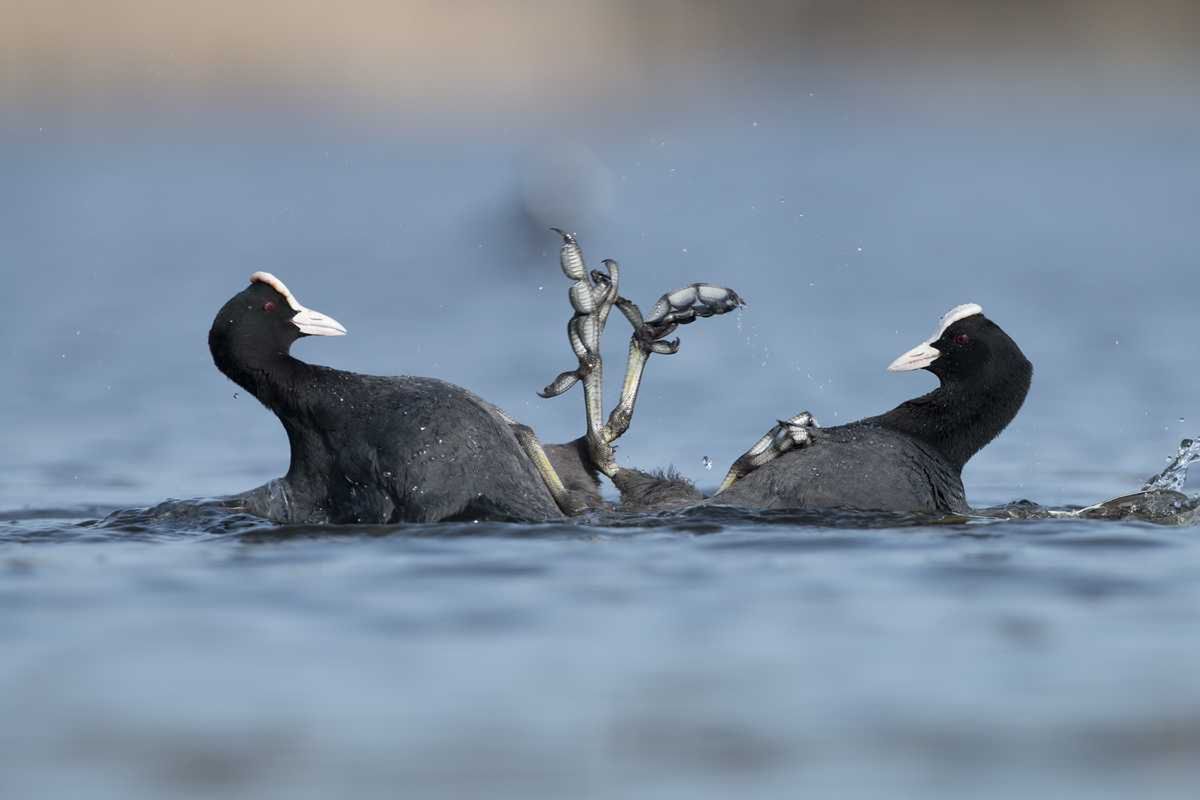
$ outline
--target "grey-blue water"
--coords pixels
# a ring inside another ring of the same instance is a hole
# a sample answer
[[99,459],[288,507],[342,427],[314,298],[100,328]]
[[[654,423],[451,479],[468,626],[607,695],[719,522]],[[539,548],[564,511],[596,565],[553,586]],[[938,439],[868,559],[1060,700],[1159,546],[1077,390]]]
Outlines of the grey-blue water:
[[[979,301],[1036,364],[1033,392],[1015,424],[966,468],[967,495],[978,508],[1026,498],[1049,505],[1084,505],[1137,489],[1200,421],[1195,222],[1200,174],[1196,82],[1023,84],[1037,71],[1012,70],[1000,80],[957,73],[912,86],[799,72],[745,84],[733,75],[649,104],[552,111],[540,118],[375,124],[266,108],[179,112],[132,125],[127,114],[73,117],[30,107],[8,117],[0,151],[0,510],[0,795],[7,797],[155,797],[510,796],[533,797],[920,796],[1193,797],[1200,769],[1200,532],[1193,526],[1085,519],[931,520],[856,515],[690,516],[529,526],[491,524],[357,529],[287,529],[189,504],[149,514],[116,511],[248,489],[287,470],[287,441],[273,417],[214,370],[204,340],[214,312],[258,268],[275,272],[309,305],[345,323],[349,337],[300,343],[301,358],[364,372],[436,375],[471,388],[558,442],[583,430],[579,393],[544,402],[533,393],[572,361],[562,330],[568,312],[551,223],[577,230],[589,258],[620,258],[625,292],[643,303],[695,279],[733,286],[750,301],[746,312],[687,327],[679,355],[654,358],[621,463],[677,467],[706,487],[775,420],[808,408],[826,425],[879,412],[932,386],[929,375],[888,376],[883,366],[926,336],[947,307]],[[610,325],[610,374],[619,374],[623,334]]]

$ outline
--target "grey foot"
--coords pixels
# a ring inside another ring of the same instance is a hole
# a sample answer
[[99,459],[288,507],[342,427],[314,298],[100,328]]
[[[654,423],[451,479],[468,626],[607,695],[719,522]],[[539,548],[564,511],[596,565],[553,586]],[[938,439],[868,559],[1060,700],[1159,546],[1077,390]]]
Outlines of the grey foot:
[[700,283],[696,283],[682,289],[664,294],[656,303],[649,317],[644,317],[637,305],[619,295],[614,303],[634,329],[630,344],[625,378],[618,407],[614,408],[601,434],[605,442],[613,442],[626,432],[631,422],[645,367],[651,354],[670,355],[678,352],[681,340],[666,338],[682,324],[687,324],[699,317],[707,317],[726,313],[744,304],[742,298],[732,289]]
[[574,314],[568,325],[568,340],[578,361],[578,369],[561,373],[539,394],[543,399],[562,395],[580,381],[583,385],[586,417],[586,436],[594,462],[608,475],[616,470],[611,445],[602,437],[603,371],[600,343],[608,317],[618,297],[619,287],[619,265],[613,260],[603,260],[604,271],[588,269],[576,236],[558,228],[551,228],[562,237],[560,266],[565,276],[573,282],[568,296]]
[[[593,464],[611,479],[619,470],[615,461],[613,444],[629,427],[646,362],[651,354],[669,355],[678,352],[680,340],[667,338],[681,325],[688,324],[699,318],[723,314],[745,304],[743,300],[733,289],[702,283],[696,283],[661,296],[648,317],[644,318],[638,306],[619,294],[620,268],[616,261],[607,259],[602,262],[603,270],[588,270],[577,237],[559,228],[552,228],[562,239],[560,266],[565,276],[572,281],[569,297],[574,314],[568,326],[568,338],[579,365],[578,369],[561,373],[539,395],[546,398],[562,395],[579,382],[583,382],[587,426],[585,437]],[[617,307],[634,328],[620,401],[609,416],[606,424],[602,424],[603,366],[600,354],[600,343],[610,311]]]
[[744,454],[737,459],[731,467],[718,490],[718,494],[742,478],[764,465],[795,448],[808,446],[811,442],[811,430],[817,428],[818,424],[809,412],[805,411],[786,420],[780,420]]
[[696,283],[662,295],[640,325],[635,324],[635,338],[647,353],[669,355],[678,352],[681,341],[677,338],[670,340],[665,339],[680,325],[689,324],[697,319],[723,314],[745,305],[745,301],[733,289],[702,283]]
[[658,300],[645,319],[646,325],[659,326],[688,324],[698,318],[702,318],[726,313],[744,305],[745,301],[732,289],[704,283],[695,283],[681,289],[665,294]]

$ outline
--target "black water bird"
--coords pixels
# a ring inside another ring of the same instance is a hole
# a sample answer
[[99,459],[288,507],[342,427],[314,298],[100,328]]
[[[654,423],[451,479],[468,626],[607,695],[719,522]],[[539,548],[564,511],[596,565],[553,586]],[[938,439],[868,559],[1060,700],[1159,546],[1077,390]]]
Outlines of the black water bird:
[[[1032,367],[1011,338],[973,303],[950,310],[932,337],[893,362],[890,371],[927,369],[939,377],[941,386],[882,415],[831,428],[819,428],[807,412],[780,422],[733,465],[719,492],[707,499],[677,473],[616,467],[608,457],[613,436],[593,421],[584,436],[567,444],[542,446],[530,428],[463,388],[433,378],[369,376],[308,364],[289,355],[291,345],[303,335],[339,336],[346,331],[337,321],[302,306],[278,277],[255,272],[248,287],[225,304],[214,321],[208,340],[217,367],[276,414],[288,435],[292,457],[287,475],[229,500],[234,507],[283,523],[366,523],[474,519],[549,520],[605,507],[600,494],[599,473],[607,474],[621,493],[623,511],[663,511],[706,503],[752,508],[848,508],[870,510],[961,512],[968,510],[960,472],[970,458],[1000,433],[1018,413],[1030,386]],[[634,327],[623,400],[609,420],[618,436],[627,427],[646,357],[675,324],[645,323],[633,303],[617,298]],[[712,313],[724,313],[740,303],[733,291],[700,284],[723,301]],[[701,292],[684,308],[710,311]]]
[[925,369],[939,377],[941,386],[882,415],[830,428],[817,428],[806,413],[778,425],[734,465],[721,490],[705,502],[759,509],[817,507],[907,511],[962,512],[969,510],[960,474],[967,461],[997,436],[1015,418],[1030,388],[1033,367],[1013,340],[975,304],[967,304],[948,311],[932,337],[895,360],[888,369],[897,372]]
[[217,368],[276,414],[287,433],[292,457],[286,476],[230,499],[236,508],[285,523],[374,523],[480,519],[547,520],[600,504],[594,470],[585,462],[586,446],[579,442],[542,447],[531,430],[462,387],[431,378],[370,376],[309,364],[290,356],[290,346],[301,336],[341,336],[347,332],[336,320],[302,306],[278,277],[255,272],[248,287],[228,301],[215,317],[208,341]]

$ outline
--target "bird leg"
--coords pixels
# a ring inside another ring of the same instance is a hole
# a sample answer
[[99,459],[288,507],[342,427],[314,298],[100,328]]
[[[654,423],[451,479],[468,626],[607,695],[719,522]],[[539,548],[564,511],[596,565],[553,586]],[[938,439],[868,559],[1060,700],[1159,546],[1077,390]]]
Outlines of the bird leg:
[[567,490],[533,430],[528,426],[518,423],[511,426],[513,432],[522,448],[533,463],[560,509],[568,516],[575,516],[587,510],[587,505],[581,502]]
[[582,252],[574,235],[554,228],[563,241],[560,251],[560,265],[564,274],[573,281],[568,297],[574,313],[568,324],[568,338],[578,362],[577,369],[562,373],[539,394],[546,399],[567,392],[576,382],[583,381],[587,424],[587,438],[593,461],[609,474],[606,467],[615,468],[612,449],[602,436],[603,370],[600,342],[610,311],[618,296],[619,268],[615,261],[603,261],[606,272],[587,271]]
[[557,472],[532,428],[517,421],[501,409],[493,407],[502,419],[507,423],[522,449],[533,464],[562,512],[568,516],[575,516],[587,510],[587,505],[571,494]]
[[786,420],[780,420],[746,452],[736,460],[727,473],[718,490],[718,494],[745,476],[794,448],[808,446],[811,442],[811,430],[817,428],[818,424],[809,412],[805,411]]
[[726,313],[746,304],[734,290],[705,283],[695,283],[661,296],[645,319],[646,324],[652,326],[671,324],[688,324],[698,317],[703,318]]
[[734,290],[708,284],[696,283],[682,289],[663,294],[655,304],[649,318],[644,318],[637,305],[623,297],[617,297],[616,305],[634,329],[628,352],[626,373],[619,403],[613,410],[603,431],[606,441],[610,444],[626,432],[631,422],[645,367],[651,353],[669,355],[678,352],[680,339],[665,339],[681,325],[689,324],[697,319],[726,313],[746,303]]
[[[636,304],[619,294],[619,265],[613,260],[602,261],[604,270],[587,271],[581,250],[575,236],[553,227],[563,240],[560,255],[560,265],[565,275],[574,282],[568,295],[574,314],[568,324],[568,338],[579,364],[576,369],[562,373],[539,394],[546,398],[561,395],[582,380],[584,387],[589,454],[596,467],[611,479],[618,471],[612,443],[627,431],[631,421],[646,362],[651,353],[672,354],[679,349],[679,340],[666,339],[679,325],[688,324],[696,319],[725,313],[745,304],[741,297],[730,289],[699,283],[663,295],[656,303],[649,318],[645,318]],[[601,424],[603,393],[603,370],[600,341],[610,313],[615,305],[634,329],[629,348],[627,367],[620,401],[609,416],[606,424]]]

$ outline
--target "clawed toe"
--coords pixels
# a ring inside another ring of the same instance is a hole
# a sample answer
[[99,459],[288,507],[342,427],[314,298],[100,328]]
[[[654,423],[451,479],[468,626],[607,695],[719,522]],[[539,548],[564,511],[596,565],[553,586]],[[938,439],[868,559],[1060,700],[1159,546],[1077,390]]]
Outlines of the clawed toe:
[[[568,338],[579,365],[578,370],[562,373],[538,395],[544,398],[558,397],[578,382],[583,383],[587,416],[587,444],[595,466],[611,477],[618,471],[611,444],[628,429],[649,354],[671,355],[679,351],[680,339],[666,339],[680,325],[688,324],[699,318],[723,314],[745,303],[732,289],[701,283],[696,283],[662,296],[648,317],[644,318],[638,306],[619,294],[620,268],[616,261],[605,259],[600,270],[588,270],[578,241],[574,235],[556,227],[551,229],[561,237],[560,265],[564,274],[573,282],[569,297],[574,314],[568,325]],[[610,415],[607,424],[601,425],[603,368],[600,356],[600,341],[612,307],[617,307],[634,329],[620,402]]]
[[744,305],[745,301],[733,289],[702,283],[696,283],[663,295],[657,302],[645,320],[646,324],[663,324],[667,323],[686,324],[698,317],[707,317],[726,313]]
[[794,445],[804,445],[811,439],[810,430],[819,427],[816,421],[810,413],[806,411],[785,420],[777,420],[779,430],[788,436]]
[[805,411],[786,420],[778,420],[776,424],[747,451],[734,462],[718,489],[719,493],[747,475],[792,449],[811,445],[812,441],[811,431],[818,427],[817,422],[809,412]]
[[567,391],[575,385],[580,379],[579,371],[568,371],[560,374],[552,383],[548,385],[541,391],[537,393],[540,397],[548,399],[559,396]]

